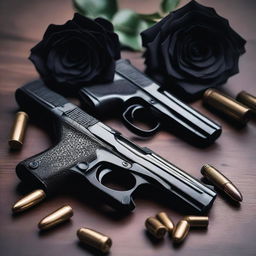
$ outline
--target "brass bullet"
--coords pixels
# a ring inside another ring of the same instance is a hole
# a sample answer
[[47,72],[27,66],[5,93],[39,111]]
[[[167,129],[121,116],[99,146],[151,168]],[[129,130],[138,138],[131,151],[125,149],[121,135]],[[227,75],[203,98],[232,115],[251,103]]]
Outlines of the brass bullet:
[[190,225],[190,227],[207,227],[209,222],[209,218],[206,216],[187,216],[183,219],[186,220]]
[[170,217],[164,212],[161,212],[157,214],[156,217],[167,229],[170,234],[172,234],[174,228],[174,224]]
[[224,114],[231,119],[243,125],[245,125],[250,119],[252,114],[250,109],[244,105],[240,103],[234,99],[217,90],[213,89],[210,89],[206,90],[203,96],[203,102],[204,104],[209,106]]
[[207,164],[203,166],[201,170],[202,175],[208,179],[210,181],[217,187],[223,191],[230,197],[234,200],[237,201],[242,201],[243,199],[242,195],[240,192],[231,181],[227,178],[215,168],[214,167]]
[[15,149],[16,150],[21,148],[23,144],[24,139],[27,125],[28,117],[28,116],[25,112],[19,111],[21,112],[17,112],[14,123],[11,130],[9,141],[9,145],[11,149]]
[[187,221],[183,219],[184,220],[180,220],[177,224],[175,228],[174,227],[173,235],[172,237],[175,243],[179,243],[181,242],[185,239],[188,234],[190,228],[190,224],[187,222],[189,221]]
[[245,91],[241,91],[237,96],[236,98],[237,100],[238,101],[242,103],[251,109],[253,114],[256,115],[256,96],[254,96]]
[[72,208],[68,205],[66,205],[62,207],[53,212],[45,217],[39,222],[38,227],[41,230],[46,230],[55,226],[63,222],[68,220],[73,216],[73,212]]
[[167,231],[167,228],[158,220],[154,217],[150,217],[146,219],[145,224],[146,228],[154,237],[158,239],[162,239],[165,235]]
[[36,190],[29,194],[24,197],[17,202],[16,202],[12,208],[13,213],[23,212],[24,211],[37,204],[43,200],[46,196],[45,192],[43,190],[39,189],[40,190]]
[[77,231],[77,235],[80,241],[99,250],[103,253],[108,253],[112,245],[112,240],[108,236],[104,235],[101,233],[91,229],[87,228],[81,228]]

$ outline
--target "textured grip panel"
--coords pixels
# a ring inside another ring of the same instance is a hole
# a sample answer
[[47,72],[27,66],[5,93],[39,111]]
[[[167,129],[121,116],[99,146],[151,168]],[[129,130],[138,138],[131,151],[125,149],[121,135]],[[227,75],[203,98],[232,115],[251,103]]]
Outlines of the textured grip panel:
[[60,142],[55,146],[45,151],[18,164],[16,171],[20,179],[31,182],[38,183],[45,188],[48,193],[58,188],[67,178],[71,173],[70,168],[80,162],[86,162],[88,163],[92,161],[96,158],[96,150],[101,146],[85,134],[80,132],[72,127],[65,123],[60,127]]
[[81,125],[86,128],[95,124],[99,121],[98,120],[88,114],[80,109],[80,108],[77,107],[65,112],[65,116],[67,116],[80,125]]
[[27,93],[35,96],[43,102],[44,101],[54,106],[61,106],[69,102],[65,99],[65,98],[53,91],[46,87],[42,80],[37,80],[32,82],[31,82],[22,87],[21,90],[22,90]]

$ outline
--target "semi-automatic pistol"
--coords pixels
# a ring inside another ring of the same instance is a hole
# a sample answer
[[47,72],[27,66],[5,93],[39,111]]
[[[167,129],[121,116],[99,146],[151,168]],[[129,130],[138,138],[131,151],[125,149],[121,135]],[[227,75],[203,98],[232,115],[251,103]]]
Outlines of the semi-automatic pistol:
[[[135,207],[132,196],[137,189],[145,185],[149,185],[163,192],[169,197],[177,200],[180,205],[186,205],[199,212],[203,212],[210,208],[215,198],[216,193],[182,170],[167,161],[149,149],[140,147],[125,138],[118,132],[109,127],[88,114],[75,105],[69,102],[63,97],[47,88],[40,80],[30,83],[16,90],[16,99],[21,108],[31,115],[31,117],[37,117],[49,126],[49,120],[55,120],[55,126],[57,143],[52,147],[43,152],[29,158],[19,163],[16,169],[17,174],[21,179],[41,187],[48,195],[59,189],[61,185],[71,183],[71,175],[78,175],[87,185],[90,184],[105,198],[107,203],[116,208],[127,210],[131,210]],[[119,177],[120,181],[129,181],[130,186],[124,191],[119,191],[107,186],[104,181],[112,177]]]

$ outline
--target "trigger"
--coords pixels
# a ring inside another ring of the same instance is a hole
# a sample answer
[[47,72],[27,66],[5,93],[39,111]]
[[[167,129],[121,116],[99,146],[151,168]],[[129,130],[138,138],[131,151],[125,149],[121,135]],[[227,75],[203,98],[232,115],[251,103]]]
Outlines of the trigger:
[[[142,136],[146,137],[154,135],[156,133],[160,126],[160,122],[154,118],[150,109],[138,104],[135,104],[130,106],[124,111],[123,116],[123,120],[126,127],[136,134],[140,136]],[[149,127],[149,129],[145,129],[140,127],[135,123],[137,122],[141,122],[139,123],[147,124]]]

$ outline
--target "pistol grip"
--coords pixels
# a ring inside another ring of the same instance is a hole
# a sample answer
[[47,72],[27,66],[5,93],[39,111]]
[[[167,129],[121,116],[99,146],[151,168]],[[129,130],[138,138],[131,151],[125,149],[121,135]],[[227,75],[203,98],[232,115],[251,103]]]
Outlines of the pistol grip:
[[20,179],[33,184],[34,183],[44,189],[46,193],[51,193],[58,188],[65,182],[72,172],[70,168],[80,162],[88,162],[93,161],[96,156],[96,150],[100,145],[93,141],[86,135],[82,133],[65,123],[64,123],[60,125],[58,131],[59,142],[55,146],[43,152],[25,160],[19,163],[16,168],[16,173]]

